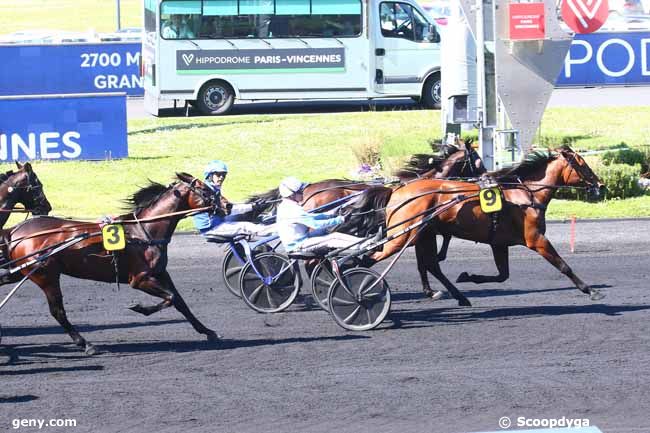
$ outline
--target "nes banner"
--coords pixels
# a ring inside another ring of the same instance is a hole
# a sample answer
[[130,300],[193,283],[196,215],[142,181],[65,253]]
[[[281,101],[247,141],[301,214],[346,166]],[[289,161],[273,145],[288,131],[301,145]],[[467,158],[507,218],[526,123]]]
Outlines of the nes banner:
[[142,81],[139,68],[141,43],[98,43],[96,44],[1,46],[0,55],[2,59],[0,70],[0,96],[48,94],[125,92],[129,95],[143,95]]
[[101,160],[115,158],[123,158],[128,156],[126,117],[126,97],[124,93],[116,94],[65,95],[60,97],[24,96],[0,98],[0,161],[27,160]]
[[557,80],[556,87],[606,85],[604,86],[623,85],[650,85],[650,32],[624,32],[620,33],[606,33],[576,34],[564,63],[564,67]]
[[273,49],[216,50],[182,50],[176,52],[177,74],[232,73],[285,73],[308,72],[345,72],[345,48],[340,48]]

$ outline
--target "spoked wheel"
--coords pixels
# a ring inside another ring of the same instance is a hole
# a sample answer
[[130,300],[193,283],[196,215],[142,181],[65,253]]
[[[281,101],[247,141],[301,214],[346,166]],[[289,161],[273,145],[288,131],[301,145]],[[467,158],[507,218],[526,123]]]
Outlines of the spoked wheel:
[[[314,269],[311,276],[311,288],[313,296],[316,301],[321,308],[329,312],[329,294],[330,286],[335,279],[330,260],[321,260]],[[341,266],[342,272],[354,266],[359,266],[359,262],[355,257]]]
[[314,299],[322,309],[329,311],[329,289],[332,283],[335,279],[332,269],[331,264],[329,260],[323,260],[313,270],[311,277],[311,288]]
[[262,253],[254,257],[255,266],[263,278],[259,277],[251,265],[251,263],[247,263],[242,269],[240,279],[240,290],[242,298],[248,306],[259,312],[266,313],[271,313],[283,311],[293,303],[300,289],[300,278],[290,259],[275,253]]
[[338,325],[348,330],[357,331],[363,331],[372,329],[379,325],[386,317],[390,309],[391,300],[390,289],[385,280],[379,282],[373,287],[374,283],[380,278],[379,274],[369,269],[357,267],[343,272],[342,279],[345,284],[344,286],[338,279],[334,280],[329,290],[328,302],[332,316]]
[[[241,262],[234,254],[232,248],[228,248],[228,250],[224,257],[222,264],[221,271],[222,278],[229,292],[239,298],[241,297],[239,284],[241,271],[245,264]],[[246,261],[246,257],[243,246],[238,243],[234,245],[237,253],[242,260]],[[272,249],[267,245],[262,245],[257,247],[254,251],[256,253],[268,252]]]
[[[233,252],[232,248],[228,248],[228,251],[224,257],[221,269],[222,278],[229,292],[238,298],[241,297],[239,287],[240,273],[245,263],[240,262]],[[235,248],[239,256],[242,260],[246,260],[243,247],[239,244],[235,244]]]

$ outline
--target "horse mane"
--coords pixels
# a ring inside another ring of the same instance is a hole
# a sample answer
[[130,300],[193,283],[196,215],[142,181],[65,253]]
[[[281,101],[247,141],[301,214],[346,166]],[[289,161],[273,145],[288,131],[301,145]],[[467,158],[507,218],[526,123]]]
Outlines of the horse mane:
[[279,189],[277,187],[264,192],[250,195],[246,200],[246,203],[250,203],[254,202],[258,200],[271,201],[280,199]]
[[0,173],[0,183],[2,183],[9,179],[8,178],[14,174],[15,174],[13,170],[10,170],[5,173]]
[[400,178],[415,178],[433,169],[439,169],[441,164],[446,157],[427,154],[413,154],[405,165],[393,174]]
[[140,189],[124,200],[125,204],[127,205],[129,210],[136,213],[143,209],[148,207],[154,203],[161,195],[169,189],[169,187],[148,179],[149,185],[140,188]]
[[539,150],[529,153],[522,162],[512,167],[505,168],[500,170],[488,173],[489,175],[498,179],[509,178],[524,178],[541,167],[547,165],[549,161],[556,159],[558,155],[554,151],[548,150]]

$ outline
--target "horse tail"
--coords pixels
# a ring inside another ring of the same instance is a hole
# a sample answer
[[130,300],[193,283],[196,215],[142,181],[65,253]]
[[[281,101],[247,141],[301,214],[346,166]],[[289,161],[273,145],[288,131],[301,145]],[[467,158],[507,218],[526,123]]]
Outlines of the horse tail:
[[365,237],[377,232],[385,223],[386,214],[385,209],[392,193],[392,189],[381,186],[374,186],[366,190],[359,199],[344,208],[345,212],[351,212],[352,215],[350,219],[340,226],[339,231],[356,236]]

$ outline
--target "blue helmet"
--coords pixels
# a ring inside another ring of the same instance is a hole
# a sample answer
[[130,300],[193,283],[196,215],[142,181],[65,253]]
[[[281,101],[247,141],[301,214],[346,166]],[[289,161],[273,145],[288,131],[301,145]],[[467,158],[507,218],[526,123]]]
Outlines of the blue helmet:
[[219,160],[213,160],[207,164],[204,170],[204,178],[208,180],[213,173],[227,173],[228,169],[226,165],[223,161]]

